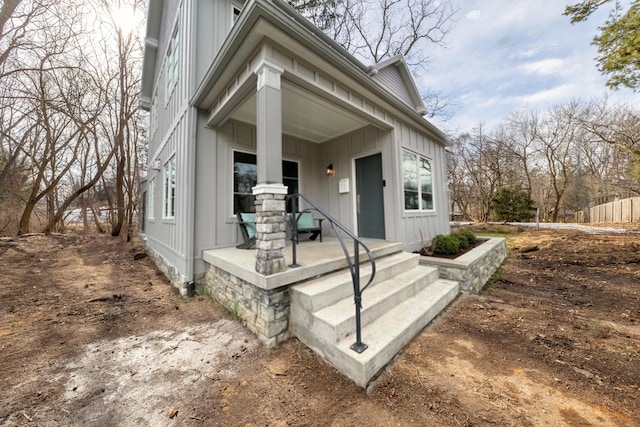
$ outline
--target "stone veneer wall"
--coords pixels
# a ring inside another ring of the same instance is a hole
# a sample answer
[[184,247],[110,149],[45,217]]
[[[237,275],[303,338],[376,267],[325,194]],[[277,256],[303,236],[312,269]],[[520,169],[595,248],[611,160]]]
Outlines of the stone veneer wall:
[[289,338],[289,329],[288,324],[290,301],[288,286],[267,290],[260,288],[217,267],[209,265],[202,284],[211,295],[234,315],[243,320],[247,327],[259,337],[267,346],[272,348]]
[[166,259],[144,242],[145,251],[160,271],[168,278],[172,285],[177,288],[182,296],[188,295],[188,284],[186,278],[179,273],[175,268],[166,261]]
[[420,262],[422,265],[434,266],[439,269],[441,278],[459,281],[462,292],[473,293],[479,293],[493,274],[497,271],[507,255],[506,248],[506,239],[502,238],[489,238],[486,242],[463,255],[455,259],[451,259],[422,256]]

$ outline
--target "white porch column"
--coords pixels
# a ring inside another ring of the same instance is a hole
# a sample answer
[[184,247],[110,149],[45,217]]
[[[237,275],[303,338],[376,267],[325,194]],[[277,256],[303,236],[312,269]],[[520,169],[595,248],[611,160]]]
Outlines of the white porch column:
[[286,270],[286,264],[284,256],[285,238],[285,197],[287,193],[287,187],[282,184],[282,102],[280,82],[283,69],[264,60],[255,70],[258,79],[257,84],[256,105],[257,185],[253,189],[253,193],[256,197],[256,272],[265,275],[270,275]]

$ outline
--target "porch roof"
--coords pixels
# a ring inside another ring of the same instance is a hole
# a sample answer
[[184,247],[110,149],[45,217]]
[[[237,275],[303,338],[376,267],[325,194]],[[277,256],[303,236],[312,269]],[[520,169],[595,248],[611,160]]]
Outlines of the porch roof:
[[[364,65],[300,14],[286,2],[279,0],[249,0],[202,79],[199,83],[190,102],[193,106],[210,111],[219,96],[226,90],[248,58],[255,53],[267,39],[310,62],[320,62],[331,67],[334,73],[332,76],[344,82],[347,87],[356,86],[357,91],[373,102],[386,108],[393,114],[401,116],[429,135],[437,142],[444,145],[448,144],[446,135],[423,117],[424,105],[420,100],[413,108],[402,101],[372,77],[378,68]],[[336,108],[334,116],[349,119],[336,135],[362,127],[362,116],[360,122],[346,109]],[[227,118],[233,113],[240,114],[243,106],[251,95],[250,91],[246,90],[242,99],[237,99]],[[389,127],[386,123],[379,122],[372,116],[374,121],[366,120],[364,124],[371,123],[379,127]],[[323,137],[309,139],[318,142],[328,137]],[[321,134],[327,129],[319,129]]]

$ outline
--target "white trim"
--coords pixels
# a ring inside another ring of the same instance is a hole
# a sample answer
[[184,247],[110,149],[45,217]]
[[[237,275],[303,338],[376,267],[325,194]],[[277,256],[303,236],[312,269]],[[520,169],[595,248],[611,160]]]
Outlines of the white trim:
[[258,76],[257,87],[257,92],[266,86],[277,90],[281,90],[281,76],[284,72],[284,69],[277,65],[267,60],[262,60],[253,71]]
[[165,109],[175,91],[179,78],[180,80],[181,57],[184,53],[182,48],[181,19],[182,12],[181,7],[179,7],[176,14],[176,19],[172,28],[163,60],[163,68],[165,91]]
[[[401,201],[403,212],[403,217],[409,216],[412,214],[422,214],[426,213],[431,214],[436,213],[435,190],[434,175],[434,162],[432,158],[413,150],[400,145],[400,177]],[[405,205],[404,171],[403,154],[404,150],[416,156],[418,199],[418,209],[407,209]],[[422,158],[429,161],[431,172],[431,189],[432,203],[433,207],[430,209],[422,209],[422,194],[419,169],[418,163],[421,157]]]
[[282,184],[274,183],[269,184],[259,184],[253,187],[253,195],[268,194],[276,194],[287,195],[288,187]]
[[155,202],[156,182],[156,178],[155,176],[150,179],[147,192],[148,198],[147,208],[148,210],[146,219],[153,221],[155,218],[154,209],[155,211]]
[[[176,204],[177,200],[176,193],[177,188],[176,171],[177,162],[175,153],[167,159],[164,165],[163,174],[163,193],[162,216],[163,220],[175,220]],[[169,205],[169,200],[172,200],[172,206]],[[172,212],[168,211],[171,206]],[[172,178],[173,182],[169,179]]]

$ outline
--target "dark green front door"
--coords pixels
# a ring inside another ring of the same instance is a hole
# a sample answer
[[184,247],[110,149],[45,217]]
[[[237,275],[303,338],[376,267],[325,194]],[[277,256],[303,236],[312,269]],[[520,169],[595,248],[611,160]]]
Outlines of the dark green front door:
[[356,159],[356,200],[358,235],[362,237],[376,238],[385,239],[384,205],[383,190],[382,163],[382,157],[380,153],[367,157]]

